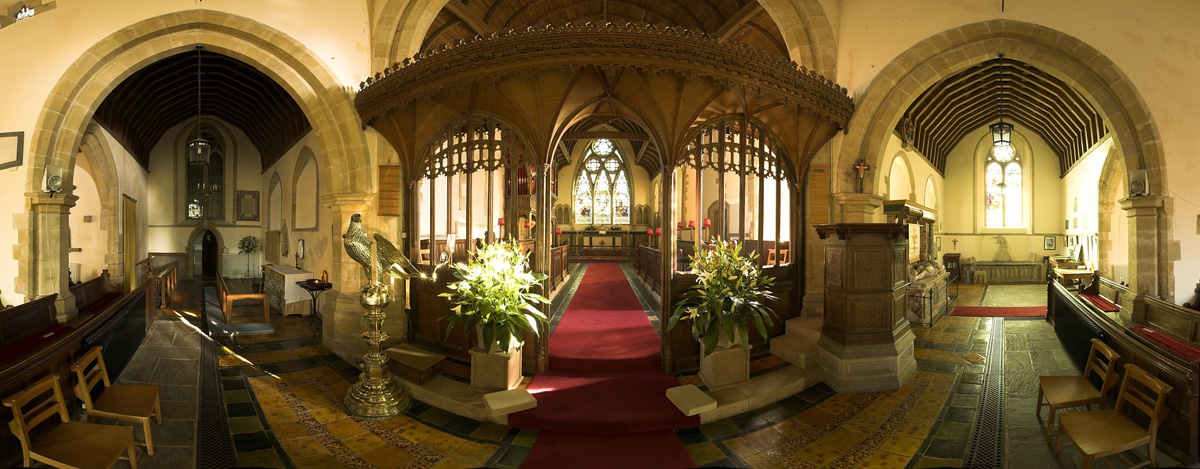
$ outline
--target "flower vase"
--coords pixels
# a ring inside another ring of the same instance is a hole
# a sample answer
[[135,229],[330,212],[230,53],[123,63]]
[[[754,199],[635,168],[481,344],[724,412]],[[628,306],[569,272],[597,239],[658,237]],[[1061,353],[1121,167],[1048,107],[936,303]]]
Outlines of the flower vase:
[[719,337],[717,345],[711,354],[705,355],[705,345],[704,337],[700,338],[701,357],[699,374],[709,391],[716,391],[740,385],[749,382],[749,369],[750,347],[743,348],[741,344],[740,335],[735,333],[734,340],[730,341],[726,333],[722,328],[718,328]]
[[497,343],[486,344],[483,339],[482,327],[476,327],[477,345],[470,350],[471,358],[471,381],[470,388],[482,392],[491,392],[502,391],[516,388],[521,382],[522,360],[521,345],[515,340],[511,340],[509,350],[503,351]]

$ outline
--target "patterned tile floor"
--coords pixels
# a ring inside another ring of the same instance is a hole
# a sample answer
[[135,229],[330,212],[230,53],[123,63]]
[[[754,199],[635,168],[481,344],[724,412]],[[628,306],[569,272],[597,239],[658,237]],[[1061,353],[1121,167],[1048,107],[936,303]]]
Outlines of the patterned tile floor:
[[[1040,320],[1006,321],[1005,347],[989,343],[992,319],[943,316],[930,327],[914,326],[917,370],[910,383],[897,391],[862,394],[836,394],[822,383],[770,406],[676,433],[698,466],[767,468],[774,467],[960,467],[978,411],[985,356],[1002,350],[1012,376],[1008,388],[1010,429],[1007,433],[1007,463],[1033,467],[1078,467],[1078,457],[1067,451],[1055,458],[1039,438],[1045,421],[1033,414],[1026,373],[1069,373],[1049,325]],[[224,342],[220,348],[221,376],[229,422],[240,465],[272,467],[518,467],[529,452],[538,434],[460,417],[417,401],[402,416],[385,420],[366,420],[346,415],[340,401],[359,371],[322,346],[318,332],[302,324],[299,317],[281,318],[272,313],[276,334]],[[984,286],[963,284],[954,305],[978,305],[987,294]],[[762,373],[786,364],[766,354],[752,361],[753,373]],[[447,373],[463,379],[465,369]],[[691,382],[695,376],[683,375],[680,381]]]

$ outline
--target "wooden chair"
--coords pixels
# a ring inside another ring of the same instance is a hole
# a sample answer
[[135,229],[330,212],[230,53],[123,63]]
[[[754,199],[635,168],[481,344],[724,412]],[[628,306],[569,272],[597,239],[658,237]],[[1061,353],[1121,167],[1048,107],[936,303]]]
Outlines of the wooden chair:
[[[1158,427],[1163,422],[1167,409],[1165,405],[1166,396],[1173,388],[1169,385],[1151,376],[1142,369],[1132,364],[1125,364],[1126,371],[1115,406],[1111,409],[1083,412],[1067,413],[1060,417],[1054,453],[1059,455],[1066,434],[1083,455],[1083,469],[1090,469],[1096,458],[1117,454],[1131,469],[1148,465],[1157,467],[1155,447]],[[1149,460],[1135,465],[1120,453],[1146,444]],[[1149,418],[1148,426],[1143,427],[1120,411],[1125,403],[1131,404]]]
[[[71,365],[71,369],[77,375],[76,394],[83,400],[89,422],[96,418],[106,418],[142,424],[147,452],[150,456],[154,454],[150,424],[151,417],[155,417],[156,423],[161,424],[161,412],[158,387],[153,385],[111,385],[103,359],[100,346],[96,346]],[[105,387],[97,399],[93,401],[91,397],[94,389],[102,380]]]
[[[1040,376],[1036,411],[1039,416],[1043,405],[1049,405],[1049,415],[1044,438],[1049,442],[1054,425],[1056,413],[1059,409],[1099,404],[1099,409],[1104,409],[1108,390],[1117,383],[1115,362],[1121,357],[1099,339],[1091,338],[1092,345],[1083,376]],[[1088,375],[1098,376],[1102,381],[1101,388],[1096,390]]]
[[[29,387],[3,401],[4,405],[12,409],[13,417],[10,427],[21,443],[24,466],[31,466],[31,459],[59,468],[109,468],[119,459],[128,460],[132,469],[137,467],[131,427],[123,427],[70,421],[59,383],[59,375],[51,374]],[[31,441],[29,432],[56,413],[63,421],[49,431],[40,433],[36,441]],[[45,399],[34,400],[49,393]],[[25,409],[31,402],[35,404]]]

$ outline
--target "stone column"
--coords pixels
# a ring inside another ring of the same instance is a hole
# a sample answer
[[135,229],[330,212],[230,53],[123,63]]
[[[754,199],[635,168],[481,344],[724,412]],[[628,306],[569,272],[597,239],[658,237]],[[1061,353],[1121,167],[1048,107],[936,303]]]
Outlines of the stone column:
[[907,224],[841,224],[816,225],[819,236],[825,240],[825,296],[822,335],[818,342],[825,383],[840,393],[872,392],[898,389],[908,382],[916,366],[913,350],[914,337],[905,314],[907,301]]
[[1138,196],[1120,200],[1121,207],[1126,211],[1129,224],[1129,247],[1130,279],[1131,290],[1138,294],[1146,294],[1165,298],[1166,286],[1160,280],[1160,254],[1162,246],[1160,239],[1160,224],[1165,199],[1160,196]]
[[883,198],[874,194],[862,193],[848,193],[844,192],[832,194],[834,201],[841,210],[841,223],[871,223],[875,221],[874,216],[876,209],[882,206]]
[[68,254],[70,246],[70,234],[69,217],[70,209],[75,206],[78,197],[71,194],[54,194],[42,192],[25,193],[27,201],[26,211],[30,228],[27,239],[19,239],[19,244],[29,248],[17,253],[30,267],[28,272],[30,280],[28,291],[20,292],[25,294],[28,300],[39,298],[56,293],[60,294],[55,303],[58,322],[63,323],[79,314],[74,299],[68,288]]

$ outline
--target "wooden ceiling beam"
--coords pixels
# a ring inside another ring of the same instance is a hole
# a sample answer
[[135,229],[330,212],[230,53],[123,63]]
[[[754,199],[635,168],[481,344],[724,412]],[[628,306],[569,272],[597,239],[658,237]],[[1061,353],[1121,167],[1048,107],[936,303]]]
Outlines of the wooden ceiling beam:
[[763,9],[761,5],[758,1],[750,1],[727,19],[712,33],[712,37],[727,38],[740,26]]
[[485,20],[474,11],[461,2],[452,0],[446,3],[445,10],[453,14],[466,25],[473,30],[480,36],[485,36],[495,31],[489,26]]

